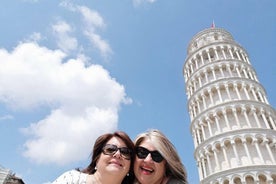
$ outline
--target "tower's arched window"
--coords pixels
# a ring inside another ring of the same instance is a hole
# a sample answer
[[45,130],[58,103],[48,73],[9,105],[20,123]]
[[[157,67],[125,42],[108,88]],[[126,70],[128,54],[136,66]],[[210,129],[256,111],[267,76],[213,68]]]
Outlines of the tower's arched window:
[[239,177],[235,177],[237,178],[234,178],[234,183],[237,184],[242,184],[241,179]]
[[245,180],[247,181],[244,183],[254,183],[254,178],[251,176],[247,176]]
[[218,34],[214,34],[214,40],[218,40]]
[[260,175],[258,176],[259,180],[259,183],[262,184],[266,184],[267,183],[267,179],[265,175]]
[[271,177],[273,182],[271,183],[276,183],[276,174],[273,174]]
[[229,180],[227,179],[223,181],[223,184],[229,184]]

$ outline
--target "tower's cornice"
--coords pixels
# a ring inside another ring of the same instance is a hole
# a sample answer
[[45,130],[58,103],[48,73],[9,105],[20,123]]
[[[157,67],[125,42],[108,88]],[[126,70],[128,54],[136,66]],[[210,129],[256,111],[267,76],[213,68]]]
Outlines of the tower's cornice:
[[232,39],[234,39],[230,32],[229,32],[222,28],[218,28],[212,27],[214,28],[208,28],[201,31],[194,35],[188,45],[189,48],[192,42],[193,42],[204,35],[211,33],[223,33]]
[[[212,42],[212,43],[216,42],[217,41],[219,42],[224,41],[230,41],[230,42],[234,41],[233,37],[232,36],[229,32],[222,28],[216,28],[212,27],[214,28],[209,28],[201,31],[194,36],[191,40],[188,45],[188,55],[192,53],[196,50],[199,49],[204,46],[199,41],[204,39],[207,38],[208,36],[215,35],[219,36],[220,35],[224,35],[221,37],[217,37],[217,40],[215,41],[214,41],[212,37],[212,41],[210,43]],[[207,43],[209,44],[208,40],[207,42],[204,40],[205,43]]]

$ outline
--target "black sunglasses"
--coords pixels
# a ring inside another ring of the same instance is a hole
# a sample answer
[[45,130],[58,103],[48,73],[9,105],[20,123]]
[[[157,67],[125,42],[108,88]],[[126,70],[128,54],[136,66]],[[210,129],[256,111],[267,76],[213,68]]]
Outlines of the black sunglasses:
[[103,154],[108,155],[114,155],[118,150],[120,151],[120,155],[127,160],[130,160],[132,155],[132,153],[131,149],[130,149],[126,147],[122,147],[120,148],[115,145],[111,144],[106,144],[102,149]]
[[139,146],[140,147],[136,147],[136,154],[139,159],[145,159],[148,155],[150,152],[152,160],[158,163],[162,162],[164,158],[163,157],[157,150],[153,151],[149,151],[149,150],[143,147]]

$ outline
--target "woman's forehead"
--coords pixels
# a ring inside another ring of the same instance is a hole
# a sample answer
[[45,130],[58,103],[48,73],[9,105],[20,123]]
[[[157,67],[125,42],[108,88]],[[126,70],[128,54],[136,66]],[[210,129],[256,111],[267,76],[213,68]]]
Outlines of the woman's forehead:
[[126,145],[122,139],[118,137],[112,137],[111,139],[107,141],[107,144],[113,144],[119,146],[126,146]]
[[156,148],[153,143],[150,139],[147,138],[143,140],[139,145],[140,146],[142,146],[149,149],[153,150],[157,149]]

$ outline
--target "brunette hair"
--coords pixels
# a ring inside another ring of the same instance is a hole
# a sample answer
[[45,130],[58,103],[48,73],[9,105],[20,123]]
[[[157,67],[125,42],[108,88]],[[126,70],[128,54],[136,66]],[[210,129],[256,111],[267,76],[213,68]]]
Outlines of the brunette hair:
[[166,170],[164,174],[166,176],[172,179],[174,179],[180,181],[185,184],[188,183],[186,170],[183,164],[182,163],[180,158],[174,146],[170,141],[161,131],[154,129],[152,129],[138,135],[135,141],[135,147],[140,145],[144,140],[149,139],[155,147],[159,153],[163,156],[166,161]]
[[132,152],[131,158],[130,162],[131,160],[130,170],[127,176],[123,179],[122,184],[132,184],[132,183],[134,179],[133,168],[134,156],[134,145],[132,141],[128,135],[125,132],[121,131],[117,131],[113,133],[109,133],[102,135],[96,139],[95,143],[93,148],[91,161],[87,168],[83,169],[81,172],[89,174],[94,174],[96,171],[95,166],[96,168],[96,164],[102,152],[102,149],[105,145],[111,138],[116,137],[120,138]]

